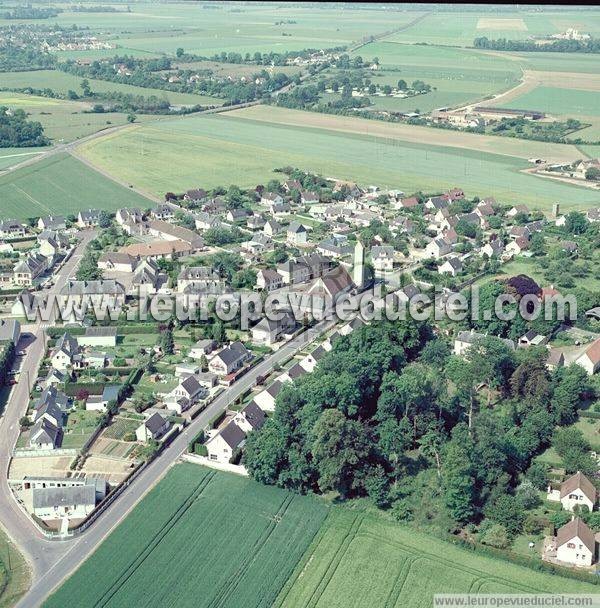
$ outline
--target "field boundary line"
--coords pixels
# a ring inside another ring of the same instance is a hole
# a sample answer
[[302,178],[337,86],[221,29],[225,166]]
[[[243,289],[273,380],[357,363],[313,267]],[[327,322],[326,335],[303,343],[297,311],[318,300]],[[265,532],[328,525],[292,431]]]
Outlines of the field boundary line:
[[217,472],[209,471],[198,484],[185,501],[175,512],[173,516],[169,519],[163,527],[159,529],[149,542],[117,579],[104,593],[99,600],[94,603],[94,607],[101,607],[106,606],[111,599],[118,593],[131,577],[151,554],[160,543],[181,519],[206,488]]
[[423,559],[418,556],[412,556],[408,553],[407,556],[398,572],[397,576],[385,602],[384,608],[395,608],[399,597],[401,594],[413,564],[417,561]]

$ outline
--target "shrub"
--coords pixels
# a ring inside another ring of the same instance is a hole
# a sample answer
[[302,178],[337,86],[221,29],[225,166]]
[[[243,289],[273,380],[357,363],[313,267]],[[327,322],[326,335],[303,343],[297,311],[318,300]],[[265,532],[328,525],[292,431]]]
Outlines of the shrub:
[[194,453],[198,455],[206,457],[208,455],[208,451],[206,446],[204,444],[200,443],[196,443],[194,446]]
[[123,437],[123,441],[130,442],[136,441],[136,434],[133,432],[127,432]]

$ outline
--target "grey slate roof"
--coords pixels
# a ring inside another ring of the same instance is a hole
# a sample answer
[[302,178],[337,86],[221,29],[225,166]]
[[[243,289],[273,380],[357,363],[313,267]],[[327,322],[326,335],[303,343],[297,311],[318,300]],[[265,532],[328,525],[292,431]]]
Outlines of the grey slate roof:
[[35,489],[32,491],[33,507],[38,508],[67,507],[74,505],[95,505],[96,499],[96,489],[95,485],[85,485],[83,486],[59,487],[55,487]]

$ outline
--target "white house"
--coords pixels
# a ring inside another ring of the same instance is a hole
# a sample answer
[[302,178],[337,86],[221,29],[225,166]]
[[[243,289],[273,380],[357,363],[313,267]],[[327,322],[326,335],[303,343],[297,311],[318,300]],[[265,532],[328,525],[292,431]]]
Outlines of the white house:
[[96,486],[92,484],[77,486],[37,488],[32,490],[32,504],[33,514],[40,519],[62,519],[66,517],[70,519],[84,519],[93,511],[96,505]]
[[50,360],[52,367],[60,371],[64,371],[68,367],[72,365],[74,357],[79,354],[80,350],[77,340],[69,334],[65,332],[57,341],[55,346],[50,355]]
[[252,355],[241,342],[237,341],[224,348],[212,358],[209,364],[209,371],[220,376],[226,376],[236,371],[242,367],[246,361],[252,358]]
[[444,256],[451,252],[451,248],[450,244],[446,242],[443,238],[436,238],[429,243],[425,248],[425,253],[427,257],[436,259]]
[[206,446],[209,459],[216,462],[225,463],[229,462],[234,452],[237,448],[242,447],[246,439],[246,434],[233,420],[218,433],[206,442]]
[[262,269],[257,272],[257,277],[256,288],[269,292],[281,288],[283,285],[283,278],[281,274],[271,269]]
[[283,314],[282,318],[277,320],[264,317],[251,329],[252,341],[256,344],[272,345],[285,336],[291,334],[294,330],[296,323],[292,315],[287,314]]
[[454,277],[458,274],[463,271],[463,266],[461,260],[457,257],[453,257],[446,260],[443,264],[438,267],[438,274],[449,274]]
[[286,233],[286,239],[288,243],[295,245],[299,245],[306,244],[307,240],[307,231],[305,227],[300,223],[296,221],[292,221],[288,227]]
[[278,395],[283,387],[283,385],[278,379],[268,387],[266,389],[255,395],[254,400],[263,411],[273,412],[275,408],[275,402]]
[[586,370],[589,375],[593,375],[600,370],[600,338],[591,344],[579,358],[575,362]]
[[560,484],[560,502],[565,510],[573,511],[575,506],[586,506],[590,512],[593,510],[597,499],[597,492],[595,487],[589,479],[584,474],[578,472]]
[[576,517],[558,530],[556,537],[556,558],[561,562],[576,566],[582,566],[589,567],[594,563],[595,559],[596,546],[594,534],[591,530],[580,518]]
[[394,263],[394,248],[390,246],[375,246],[371,248],[371,257],[373,265],[376,271],[392,271]]
[[202,359],[202,357],[206,357],[212,353],[215,349],[217,345],[216,341],[209,339],[200,339],[192,346],[188,354],[189,357],[196,360]]
[[136,429],[136,437],[138,441],[145,442],[152,440],[158,440],[169,430],[170,426],[169,420],[165,418],[158,413],[155,413]]

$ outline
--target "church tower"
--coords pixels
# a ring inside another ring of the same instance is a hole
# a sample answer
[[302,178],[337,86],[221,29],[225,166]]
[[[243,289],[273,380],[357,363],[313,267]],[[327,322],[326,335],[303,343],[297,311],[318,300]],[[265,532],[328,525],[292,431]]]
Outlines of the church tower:
[[365,251],[364,246],[360,240],[357,240],[354,251],[353,270],[353,280],[356,286],[359,290],[364,287],[365,275]]

